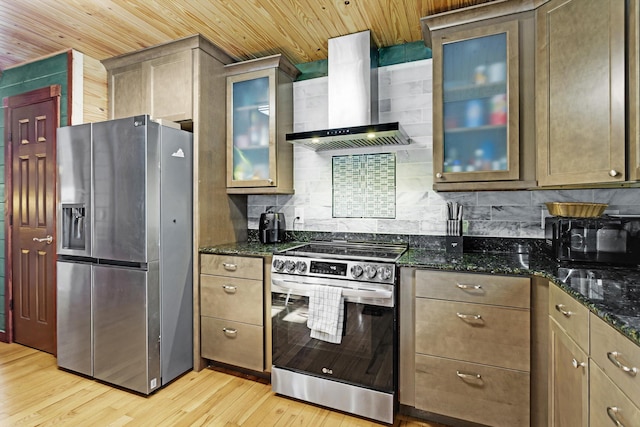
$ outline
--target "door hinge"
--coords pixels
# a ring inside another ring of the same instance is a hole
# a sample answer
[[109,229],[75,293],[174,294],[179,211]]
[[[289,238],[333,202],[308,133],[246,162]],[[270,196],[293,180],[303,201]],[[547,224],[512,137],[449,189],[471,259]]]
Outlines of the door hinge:
[[12,226],[13,224],[13,214],[10,214],[9,217],[9,225]]
[[13,299],[10,299],[9,302],[9,310],[12,311],[13,309]]

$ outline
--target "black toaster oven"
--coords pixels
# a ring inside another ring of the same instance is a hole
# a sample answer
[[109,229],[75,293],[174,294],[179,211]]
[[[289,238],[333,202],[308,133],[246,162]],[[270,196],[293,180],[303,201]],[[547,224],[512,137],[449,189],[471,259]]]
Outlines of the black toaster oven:
[[545,219],[545,242],[548,249],[558,261],[566,261],[598,263],[614,265],[640,265],[640,216],[603,216],[596,218],[580,218],[550,217]]

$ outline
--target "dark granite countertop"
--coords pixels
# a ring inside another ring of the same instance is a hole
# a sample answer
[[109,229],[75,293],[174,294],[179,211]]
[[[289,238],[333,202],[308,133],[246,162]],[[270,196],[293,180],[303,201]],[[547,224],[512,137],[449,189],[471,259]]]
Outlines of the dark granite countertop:
[[[590,310],[640,346],[640,269],[636,268],[605,267],[601,265],[577,264],[560,264],[549,257],[539,245],[518,245],[500,246],[497,251],[477,250],[460,254],[448,253],[443,250],[433,249],[409,248],[398,261],[399,267],[412,267],[467,272],[538,276],[547,278],[584,305]],[[264,257],[296,245],[301,242],[291,242],[267,245],[256,242],[244,242],[201,248],[201,253]]]
[[283,250],[300,244],[299,242],[291,242],[271,244],[263,244],[259,242],[240,242],[236,243],[231,243],[213,246],[201,247],[199,253],[210,254],[233,255],[246,256],[263,257],[270,256],[275,252]]
[[410,249],[398,261],[398,266],[448,270],[453,271],[521,275],[535,275],[547,278],[604,320],[640,346],[640,270],[636,268],[608,267],[583,263],[566,263],[560,264],[538,249],[529,253],[507,252],[491,252],[452,254],[441,251]]

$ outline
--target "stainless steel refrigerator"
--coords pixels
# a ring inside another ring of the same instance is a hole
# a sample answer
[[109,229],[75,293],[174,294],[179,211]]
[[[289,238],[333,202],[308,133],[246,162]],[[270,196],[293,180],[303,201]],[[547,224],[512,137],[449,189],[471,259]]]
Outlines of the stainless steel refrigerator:
[[57,135],[58,194],[57,213],[57,362],[60,367],[147,395],[193,367],[192,222],[192,137],[190,133],[152,121],[147,115],[60,128]]

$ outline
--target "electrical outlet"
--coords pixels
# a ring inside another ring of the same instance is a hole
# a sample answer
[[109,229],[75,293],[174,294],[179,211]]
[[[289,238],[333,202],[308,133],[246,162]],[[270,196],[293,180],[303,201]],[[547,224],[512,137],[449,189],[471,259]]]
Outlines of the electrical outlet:
[[304,208],[302,207],[295,207],[294,212],[294,217],[295,223],[303,224],[304,222]]

